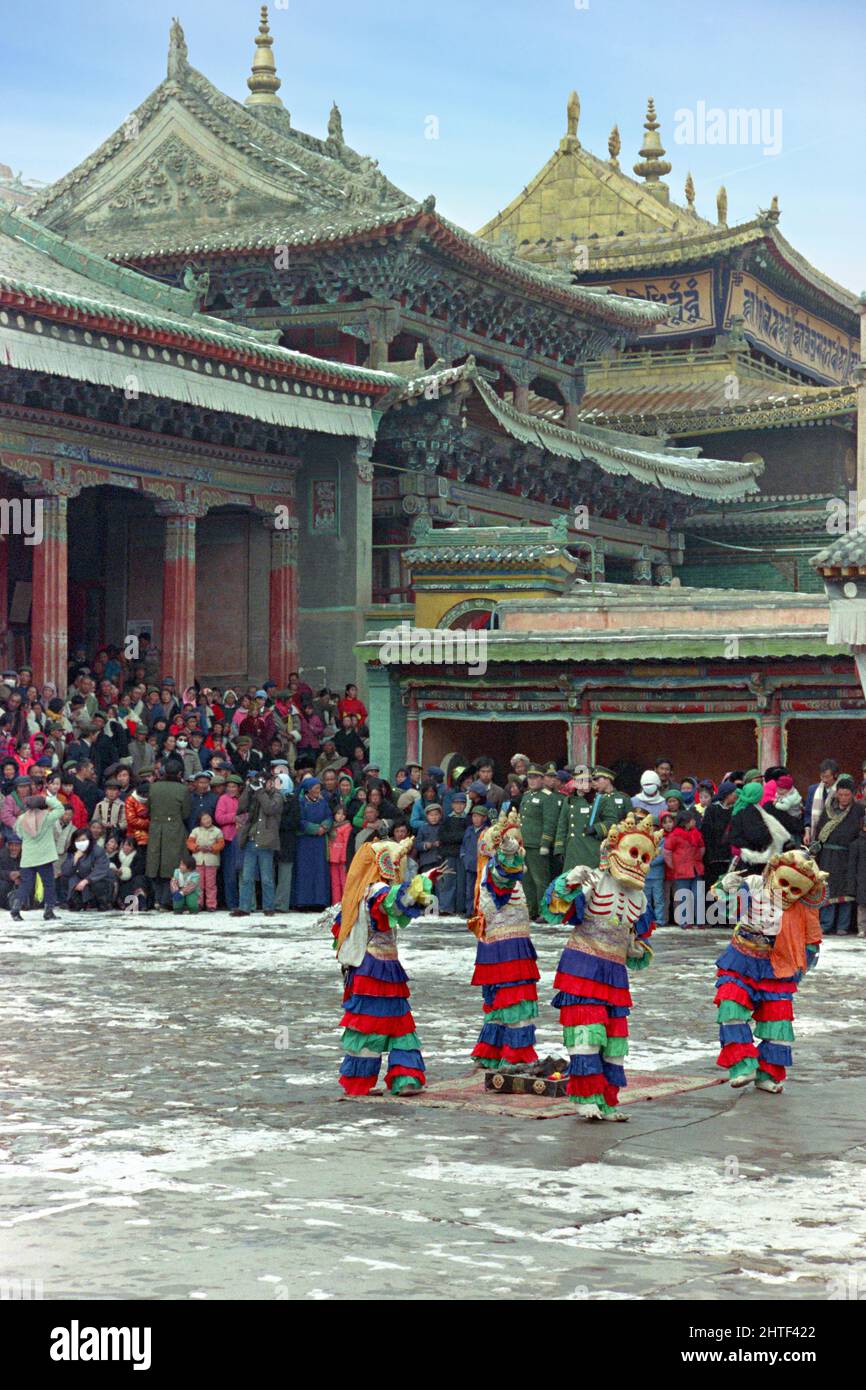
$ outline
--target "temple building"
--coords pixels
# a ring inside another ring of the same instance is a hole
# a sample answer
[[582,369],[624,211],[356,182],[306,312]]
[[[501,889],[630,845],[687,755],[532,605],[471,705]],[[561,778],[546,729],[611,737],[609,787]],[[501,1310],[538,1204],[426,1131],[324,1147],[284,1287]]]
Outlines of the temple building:
[[[434,197],[412,198],[348,143],[335,105],[324,138],[296,130],[284,101],[264,6],[244,102],[225,96],[191,65],[181,25],[172,23],[166,77],[94,153],[42,193],[5,230],[10,349],[0,376],[0,465],[34,492],[69,486],[68,640],[94,645],[149,627],[174,678],[241,679],[280,674],[292,660],[334,684],[355,674],[352,644],[372,622],[413,611],[408,551],[415,517],[474,526],[563,523],[576,564],[594,578],[666,587],[684,565],[688,519],[756,495],[763,463],[702,449],[688,440],[596,419],[586,410],[587,368],[652,336],[671,319],[672,305],[590,283],[455,226],[437,211]],[[33,585],[33,651],[45,675],[37,627],[44,612],[61,615],[62,572],[47,600],[21,546],[8,546],[13,641],[27,647],[27,582]],[[259,524],[262,492],[291,508],[297,542],[270,538]],[[185,517],[182,596],[174,600],[177,517]],[[135,357],[135,394],[127,398],[120,369]],[[62,618],[51,617],[53,651],[64,646]],[[292,583],[273,577],[292,568]]]
[[[828,750],[851,752],[853,721],[866,720],[862,689],[847,645],[828,645],[828,602],[825,592],[801,593],[610,584],[575,562],[564,527],[434,527],[420,517],[409,556],[416,598],[413,618],[368,634],[358,650],[367,667],[374,758],[392,769],[409,756],[427,764],[456,762],[464,766],[483,751],[505,768],[514,751],[569,764],[601,762],[616,771],[620,787],[636,792],[641,771],[666,755],[679,770],[719,778],[730,769],[786,763],[799,786],[814,780],[818,763]],[[481,616],[487,621],[470,643],[458,629]]]
[[[172,22],[166,76],[113,134],[75,169],[0,220],[0,439],[7,660],[32,658],[38,678],[63,683],[68,649],[152,633],[165,675],[238,683],[303,669],[316,684],[362,677],[373,713],[374,754],[391,768],[410,752],[429,762],[485,747],[501,758],[520,743],[533,755],[618,762],[626,777],[665,748],[673,725],[683,762],[765,764],[786,757],[801,778],[866,708],[849,653],[827,646],[827,600],[809,557],[827,538],[827,502],[855,485],[860,302],[807,263],[781,235],[775,200],[751,222],[729,227],[723,190],[712,223],[697,212],[690,176],[682,206],[671,199],[658,117],[650,102],[635,178],[621,170],[618,131],[601,161],[580,145],[578,98],[568,101],[566,130],[553,156],[519,196],[475,235],[444,218],[432,197],[405,192],[348,143],[336,104],[320,137],[292,125],[264,6],[243,102],[222,93],[191,65],[181,24]],[[459,635],[484,637],[484,669],[436,649]],[[431,654],[386,639],[403,624],[436,635]],[[14,524],[29,517],[45,526],[41,546]],[[706,723],[725,724],[725,738],[707,747]]]
[[[671,173],[653,101],[648,101],[642,146],[631,175],[621,165],[622,144],[618,126],[612,129],[605,160],[583,147],[578,134],[580,103],[574,92],[568,104],[568,127],[550,159],[507,206],[487,222],[479,234],[535,265],[571,270],[574,282],[668,305],[670,319],[613,357],[586,363],[581,420],[632,433],[666,437],[722,458],[761,463],[759,496],[689,516],[679,577],[683,583],[771,589],[818,590],[821,585],[807,558],[826,539],[829,500],[846,498],[856,485],[854,372],[860,360],[860,299],[812,266],[782,235],[776,197],[750,221],[729,226],[727,191],[719,189],[713,221],[698,212],[692,173],[685,170],[683,203],[674,202],[665,176]],[[533,397],[530,407],[550,418],[561,418],[561,405]]]

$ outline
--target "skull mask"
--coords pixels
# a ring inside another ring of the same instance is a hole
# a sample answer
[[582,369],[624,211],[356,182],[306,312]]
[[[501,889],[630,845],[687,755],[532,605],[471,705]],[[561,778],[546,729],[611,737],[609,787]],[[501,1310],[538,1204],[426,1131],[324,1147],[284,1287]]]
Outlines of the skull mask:
[[655,830],[651,816],[639,821],[631,813],[621,822],[612,828],[603,846],[601,865],[620,883],[628,887],[641,889],[663,833]]

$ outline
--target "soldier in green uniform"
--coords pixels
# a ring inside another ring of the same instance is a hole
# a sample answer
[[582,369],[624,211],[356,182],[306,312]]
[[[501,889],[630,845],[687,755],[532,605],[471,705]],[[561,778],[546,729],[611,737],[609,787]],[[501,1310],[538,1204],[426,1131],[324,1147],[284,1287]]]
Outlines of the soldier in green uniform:
[[560,813],[555,840],[555,852],[563,854],[563,872],[567,872],[579,864],[594,868],[599,866],[601,844],[611,827],[620,819],[616,807],[609,797],[593,793],[590,769],[580,765],[574,772],[575,792],[565,800]]
[[613,802],[617,810],[617,822],[621,821],[633,808],[631,798],[624,793],[615,789],[614,784],[615,775],[610,769],[598,764],[593,770],[592,777],[593,789],[595,793],[606,797]]
[[[555,763],[551,762],[544,767],[543,785],[545,789],[551,793],[556,805],[556,823],[557,827],[563,804],[568,800],[562,791],[562,783]],[[551,853],[551,862],[550,881],[557,877],[562,873],[562,855],[554,848]]]
[[520,824],[526,853],[523,883],[530,920],[538,918],[542,898],[551,878],[551,853],[557,827],[562,798],[543,785],[544,772],[540,765],[532,763],[526,774],[527,787],[520,801]]

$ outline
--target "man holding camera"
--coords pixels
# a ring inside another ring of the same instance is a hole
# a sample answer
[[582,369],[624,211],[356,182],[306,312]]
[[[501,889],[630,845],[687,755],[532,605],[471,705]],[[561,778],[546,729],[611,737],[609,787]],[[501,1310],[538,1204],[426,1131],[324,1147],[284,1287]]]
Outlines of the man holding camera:
[[237,831],[241,858],[239,908],[232,911],[231,916],[247,916],[255,909],[255,885],[257,873],[261,880],[263,913],[267,916],[274,916],[274,857],[280,846],[280,827],[283,799],[273,774],[255,770],[248,774],[247,783],[238,801],[238,812],[248,812],[248,821]]

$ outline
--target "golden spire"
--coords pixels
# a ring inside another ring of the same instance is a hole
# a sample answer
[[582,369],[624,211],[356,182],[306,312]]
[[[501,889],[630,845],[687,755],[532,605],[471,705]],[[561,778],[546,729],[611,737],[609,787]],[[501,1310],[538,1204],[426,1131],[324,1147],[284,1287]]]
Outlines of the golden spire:
[[619,168],[618,156],[621,149],[621,139],[617,124],[615,124],[610,133],[608,140],[608,149],[610,158],[610,162],[615,168]]
[[665,203],[668,199],[668,188],[661,180],[661,176],[671,171],[671,164],[663,158],[665,151],[658,133],[659,125],[656,115],[653,98],[649,98],[646,112],[644,142],[640,150],[641,160],[633,166],[634,172],[646,181],[647,191]]
[[281,85],[281,81],[276,74],[276,66],[272,50],[273,40],[269,30],[267,5],[262,5],[259,31],[255,39],[256,48],[252,63],[252,71],[246,82],[251,92],[244,103],[249,106],[263,105],[283,107],[282,101],[276,94]]
[[695,212],[695,188],[691,172],[689,171],[686,178],[685,185],[685,195],[688,208],[691,212]]
[[567,104],[567,135],[576,138],[580,114],[580,103],[578,95],[576,91],[572,91]]
[[716,201],[717,211],[717,221],[719,226],[727,227],[728,205],[728,199],[725,187],[721,186],[718,192]]

